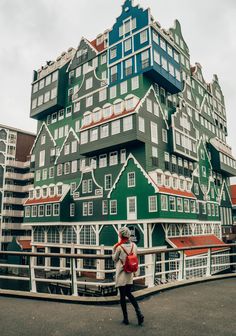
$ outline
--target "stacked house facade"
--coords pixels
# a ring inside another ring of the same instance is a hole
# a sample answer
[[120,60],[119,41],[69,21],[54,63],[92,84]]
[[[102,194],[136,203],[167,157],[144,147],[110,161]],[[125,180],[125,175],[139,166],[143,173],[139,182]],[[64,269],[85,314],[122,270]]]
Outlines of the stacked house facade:
[[19,240],[27,241],[31,241],[31,227],[22,225],[24,216],[24,203],[28,197],[29,188],[33,188],[33,180],[34,174],[30,170],[30,151],[36,136],[30,133],[0,124],[0,250],[6,250],[9,243],[12,242],[13,236]]
[[[182,34],[180,22],[176,21],[173,28],[166,30],[152,17],[150,10],[134,5],[132,0],[126,0],[112,28],[99,35],[92,41],[82,38],[77,49],[70,49],[54,62],[48,62],[46,66],[35,72],[32,86],[31,117],[38,120],[38,133],[31,152],[31,166],[35,173],[35,183],[25,204],[25,224],[32,226],[32,246],[35,251],[56,252],[99,253],[111,253],[111,248],[117,241],[117,232],[120,226],[127,225],[131,228],[134,239],[140,248],[179,246],[190,243],[199,245],[221,243],[223,229],[232,225],[232,207],[229,190],[229,177],[236,175],[236,162],[226,141],[227,127],[224,98],[217,76],[209,83],[205,82],[200,63],[190,66],[190,52]],[[99,264],[92,260],[84,260],[83,269],[99,269]]]

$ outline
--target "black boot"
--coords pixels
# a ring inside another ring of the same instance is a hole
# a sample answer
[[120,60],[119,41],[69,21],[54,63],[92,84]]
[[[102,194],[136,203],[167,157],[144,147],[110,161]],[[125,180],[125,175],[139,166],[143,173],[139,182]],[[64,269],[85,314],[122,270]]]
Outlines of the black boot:
[[138,325],[142,326],[140,325],[142,325],[144,321],[144,317],[140,310],[139,310],[135,313],[137,313]]

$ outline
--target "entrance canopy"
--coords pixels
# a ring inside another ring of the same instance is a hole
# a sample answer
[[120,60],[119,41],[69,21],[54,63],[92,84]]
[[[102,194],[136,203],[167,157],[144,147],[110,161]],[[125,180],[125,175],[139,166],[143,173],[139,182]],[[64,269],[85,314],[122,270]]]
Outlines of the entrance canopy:
[[[187,236],[182,237],[168,238],[168,241],[173,248],[181,248],[198,246],[213,245],[227,245],[217,237],[214,235],[206,235],[204,236],[195,236],[185,237]],[[202,248],[204,249],[191,250],[187,250],[186,249],[185,254],[187,257],[194,256],[207,253],[208,249],[206,248]],[[218,251],[224,249],[222,250],[226,249],[221,247],[222,248],[212,248],[212,251]]]

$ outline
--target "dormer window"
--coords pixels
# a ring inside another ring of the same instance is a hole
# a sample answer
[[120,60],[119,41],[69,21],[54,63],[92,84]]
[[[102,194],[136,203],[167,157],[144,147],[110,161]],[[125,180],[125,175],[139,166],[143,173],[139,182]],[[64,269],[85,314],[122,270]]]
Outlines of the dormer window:
[[111,117],[112,113],[112,106],[111,105],[109,106],[104,107],[103,112],[103,116],[105,119]]

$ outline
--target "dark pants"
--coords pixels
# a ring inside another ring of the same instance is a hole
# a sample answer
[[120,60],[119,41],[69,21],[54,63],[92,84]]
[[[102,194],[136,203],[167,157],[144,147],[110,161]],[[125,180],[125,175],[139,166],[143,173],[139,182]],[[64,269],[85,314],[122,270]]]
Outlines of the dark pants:
[[119,287],[120,295],[120,302],[124,318],[124,319],[128,319],[127,308],[126,301],[126,297],[127,297],[133,306],[135,310],[137,315],[141,315],[141,312],[138,304],[135,298],[131,293],[132,285],[124,285],[126,286]]

